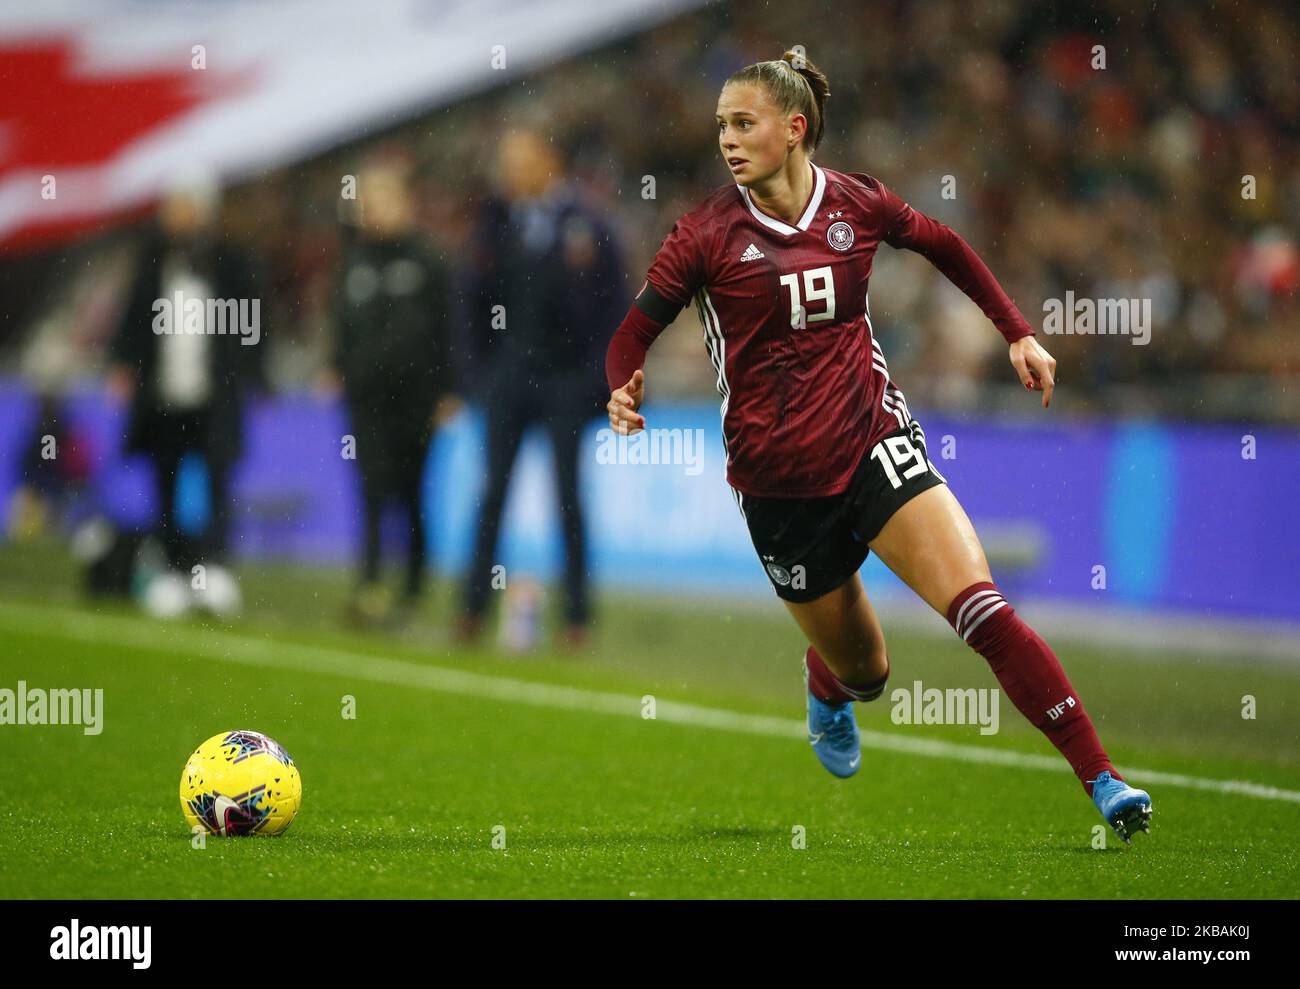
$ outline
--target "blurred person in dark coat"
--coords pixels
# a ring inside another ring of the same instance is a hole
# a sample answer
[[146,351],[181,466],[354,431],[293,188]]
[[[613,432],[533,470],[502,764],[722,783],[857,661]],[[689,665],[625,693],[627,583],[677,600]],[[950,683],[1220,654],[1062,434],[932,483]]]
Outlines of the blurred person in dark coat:
[[[186,573],[184,580],[198,592],[206,589],[189,578],[194,564],[205,563],[205,577],[222,588],[223,604],[213,610],[235,610],[239,595],[222,563],[227,560],[230,517],[229,478],[243,450],[243,407],[250,387],[264,387],[261,308],[254,265],[244,252],[217,239],[220,192],[214,178],[196,174],[177,184],[163,200],[155,223],[148,230],[118,330],[109,344],[108,390],[119,402],[130,402],[124,453],[143,453],[154,463],[159,505],[159,528],[169,567]],[[182,531],[176,519],[176,476],[182,459],[187,452],[202,454],[206,469],[210,509],[206,530],[192,538]]]
[[600,382],[604,342],[627,308],[622,257],[609,227],[565,177],[562,158],[541,133],[521,127],[504,135],[495,159],[499,194],[489,197],[477,215],[464,290],[477,396],[487,419],[487,472],[471,568],[467,576],[458,633],[463,642],[480,636],[489,602],[501,520],[511,473],[525,428],[536,422],[547,431],[552,447],[565,553],[564,583],[566,638],[571,645],[583,642],[590,619],[585,526],[578,491],[579,442],[582,429],[603,404]]
[[[434,430],[459,410],[451,354],[449,270],[427,247],[415,229],[416,209],[410,186],[410,163],[389,151],[373,155],[357,173],[359,225],[346,236],[341,261],[337,299],[334,368],[346,401],[362,485],[363,529],[359,558],[359,584],[349,605],[349,617],[361,624],[403,624],[417,607],[425,582],[426,530],[421,503],[421,481]],[[396,602],[381,580],[381,520],[388,501],[396,502],[408,540],[402,595]]]

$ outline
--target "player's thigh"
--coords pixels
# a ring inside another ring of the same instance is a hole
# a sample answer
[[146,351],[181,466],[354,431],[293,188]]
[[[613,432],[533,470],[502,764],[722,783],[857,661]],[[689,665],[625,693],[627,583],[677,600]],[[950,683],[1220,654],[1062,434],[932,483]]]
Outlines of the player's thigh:
[[814,647],[838,676],[858,682],[865,674],[880,670],[867,679],[877,680],[884,670],[884,637],[857,573],[869,550],[853,533],[843,495],[808,499],[743,497],[740,503],[754,546],[777,596],[781,598]]
[[973,583],[991,580],[985,553],[970,520],[946,483],[927,489],[905,503],[892,515],[869,545],[881,560],[939,614],[946,616],[948,606],[958,593]]
[[877,679],[886,672],[886,645],[883,631],[858,574],[854,573],[850,578],[834,589],[810,602],[783,601],[813,647],[841,678],[864,679]]

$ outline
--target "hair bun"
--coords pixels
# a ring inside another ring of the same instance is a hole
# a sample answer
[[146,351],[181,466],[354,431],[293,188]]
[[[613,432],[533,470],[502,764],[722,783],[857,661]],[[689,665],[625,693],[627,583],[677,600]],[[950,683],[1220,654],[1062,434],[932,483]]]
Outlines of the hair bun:
[[800,112],[807,118],[808,126],[803,142],[810,154],[821,141],[824,129],[823,106],[830,93],[827,77],[809,60],[802,46],[797,45],[784,51],[779,59],[751,64],[733,74],[724,85],[739,84],[757,84],[765,88],[776,106],[784,113]]

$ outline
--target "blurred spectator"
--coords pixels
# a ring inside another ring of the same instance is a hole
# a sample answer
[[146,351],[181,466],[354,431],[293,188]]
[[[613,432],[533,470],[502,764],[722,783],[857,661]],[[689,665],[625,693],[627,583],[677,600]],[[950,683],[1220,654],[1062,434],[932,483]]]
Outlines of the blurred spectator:
[[7,528],[9,537],[18,542],[33,541],[49,531],[69,531],[92,511],[87,496],[93,458],[88,438],[71,427],[55,396],[45,393],[40,399],[40,410],[35,428],[22,456],[21,482],[13,493],[9,507]]
[[[1018,0],[891,0],[870,6],[794,3],[756,16],[734,1],[684,15],[610,48],[566,61],[529,79],[528,102],[555,115],[557,131],[581,147],[574,177],[610,225],[628,231],[629,270],[644,270],[675,218],[729,178],[718,156],[711,122],[719,86],[730,71],[802,40],[831,77],[832,92],[821,159],[826,168],[867,171],[971,240],[1034,326],[1042,327],[1043,303],[1072,291],[1077,298],[1150,297],[1154,326],[1149,346],[1116,337],[1042,336],[1064,370],[1063,410],[1130,411],[1133,385],[1168,415],[1224,415],[1241,388],[1212,388],[1220,377],[1254,374],[1262,384],[1300,375],[1300,291],[1291,275],[1300,226],[1300,30],[1293,4],[1261,0],[1229,9],[1198,0],[1136,9],[1113,0],[1077,8]],[[910,397],[932,407],[975,408],[1010,381],[1005,349],[985,321],[924,262],[882,250],[871,299],[874,326]],[[399,132],[395,138],[471,199],[491,166],[483,149],[495,147],[496,122],[518,112],[508,88],[429,115]],[[712,399],[713,382],[693,310],[686,310],[655,348],[656,395]],[[1277,387],[1243,414],[1295,415],[1300,407]],[[816,9],[816,37],[806,35],[809,11]],[[658,184],[654,196],[643,195],[647,175]]]
[[630,303],[621,256],[608,225],[564,176],[565,162],[539,130],[515,128],[501,138],[496,159],[497,194],[487,198],[478,214],[465,292],[475,372],[475,390],[487,419],[487,480],[482,499],[473,559],[464,590],[464,611],[458,628],[462,639],[473,639],[481,632],[489,600],[502,513],[513,466],[525,428],[535,422],[545,427],[551,441],[565,552],[564,582],[566,637],[570,644],[582,642],[590,618],[585,527],[577,488],[580,432],[605,401],[601,362],[609,331],[619,322]]
[[[410,188],[409,160],[392,154],[373,157],[357,173],[357,187],[360,224],[347,235],[339,272],[333,369],[340,378],[348,409],[362,484],[364,520],[357,587],[348,610],[359,624],[404,623],[416,607],[425,582],[426,533],[421,504],[422,475],[434,430],[460,408],[452,373],[449,276],[445,265],[428,250],[414,229],[415,207]],[[396,605],[381,579],[381,525],[385,504],[395,500],[407,538],[406,566],[401,596]]]
[[[1256,0],[1228,6],[1203,0],[1140,6],[1109,0],[1075,6],[1018,0],[887,0],[867,6],[793,2],[755,12],[726,0],[530,74],[522,82],[439,107],[382,135],[413,156],[418,173],[438,176],[417,222],[457,252],[482,233],[480,218],[462,205],[479,199],[501,131],[523,104],[553,114],[555,139],[577,148],[571,179],[610,226],[627,231],[628,270],[643,272],[675,218],[730,179],[717,154],[712,118],[720,83],[736,68],[802,41],[832,79],[821,162],[828,168],[866,171],[970,240],[1032,323],[1040,327],[1045,300],[1143,294],[1152,298],[1153,332],[1147,347],[1117,337],[1043,336],[1062,366],[1060,411],[1129,412],[1140,397],[1143,409],[1175,416],[1300,418],[1300,285],[1294,274],[1300,243],[1300,15],[1288,0]],[[338,183],[351,147],[256,178],[240,191],[249,244],[275,267],[277,333],[268,353],[279,384],[301,388],[326,359],[329,275],[339,252]],[[871,298],[873,324],[914,405],[967,409],[1018,400],[999,339],[924,261],[881,251]],[[712,398],[714,384],[693,310],[685,310],[652,353],[657,397]],[[67,285],[69,250],[43,264],[59,278],[40,278],[42,264],[0,258],[0,284],[22,314],[0,312],[0,337],[15,339],[40,306],[28,286]]]
[[[195,175],[175,187],[161,205],[157,220],[146,236],[119,327],[110,344],[109,390],[118,400],[131,402],[124,453],[144,453],[154,463],[160,512],[159,525],[169,567],[189,572],[195,563],[206,562],[207,577],[226,583],[229,576],[218,564],[227,559],[230,510],[228,494],[230,471],[242,453],[243,409],[248,388],[261,386],[261,356],[264,344],[257,284],[252,263],[241,251],[218,241],[219,188],[210,178]],[[201,454],[206,470],[209,512],[202,536],[186,535],[177,519],[177,473],[186,453]]]

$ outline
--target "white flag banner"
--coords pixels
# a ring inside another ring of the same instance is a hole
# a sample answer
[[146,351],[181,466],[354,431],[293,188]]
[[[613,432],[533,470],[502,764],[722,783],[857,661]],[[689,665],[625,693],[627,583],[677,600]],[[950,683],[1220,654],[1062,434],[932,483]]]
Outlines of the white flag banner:
[[35,0],[0,5],[0,250],[55,243],[147,207],[177,176],[204,170],[230,181],[322,152],[337,144],[529,73],[697,6],[706,0],[314,0],[199,2],[152,0]]

